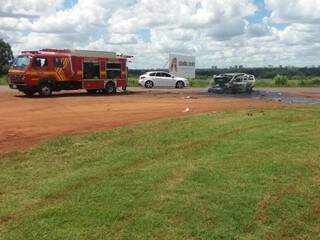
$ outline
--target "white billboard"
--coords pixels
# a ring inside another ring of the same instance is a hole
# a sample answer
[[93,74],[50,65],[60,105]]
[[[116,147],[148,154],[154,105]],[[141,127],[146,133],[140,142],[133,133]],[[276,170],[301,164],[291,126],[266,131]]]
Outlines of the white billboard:
[[195,56],[191,56],[176,54],[169,54],[169,72],[174,75],[178,77],[191,78],[195,78],[195,60],[196,62]]

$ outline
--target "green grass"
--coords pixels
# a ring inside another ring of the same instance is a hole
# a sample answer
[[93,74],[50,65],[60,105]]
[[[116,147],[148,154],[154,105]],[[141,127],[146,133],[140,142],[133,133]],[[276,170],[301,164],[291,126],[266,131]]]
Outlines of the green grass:
[[14,152],[0,154],[0,239],[171,239],[318,239],[320,232],[320,177],[320,130],[320,108],[316,106],[273,110],[251,110],[235,112],[213,113],[171,120],[159,121],[82,136],[62,137],[52,140],[25,153]]
[[190,86],[191,87],[200,88],[204,88],[209,87],[210,84],[212,80],[210,79],[191,79],[193,80],[189,80]]
[[138,87],[139,85],[138,81],[138,77],[129,77],[128,80],[128,87]]
[[278,86],[275,84],[275,80],[271,79],[258,79],[256,82],[256,87],[320,87],[320,78],[306,78],[304,79],[294,79],[288,80],[288,81],[287,85],[283,86]]
[[[309,79],[296,79],[288,80],[288,84],[285,86],[278,86],[276,85],[274,80],[272,79],[257,79],[256,83],[256,87],[268,87],[272,88],[279,87],[320,87],[320,78],[311,78]],[[209,86],[212,81],[212,79],[208,78],[198,78],[190,80],[189,79],[190,87],[199,88],[205,88]],[[131,87],[138,87],[138,77],[130,77],[128,80],[128,86]]]
[[8,84],[7,80],[7,76],[6,75],[2,75],[1,77],[0,75],[0,85],[7,85]]

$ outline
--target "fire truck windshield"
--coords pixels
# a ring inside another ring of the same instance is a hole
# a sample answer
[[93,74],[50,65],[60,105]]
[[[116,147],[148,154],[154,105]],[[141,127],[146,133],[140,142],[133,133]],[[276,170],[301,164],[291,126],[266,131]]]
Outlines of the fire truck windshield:
[[26,55],[20,55],[22,56],[18,56],[15,60],[13,64],[14,67],[23,68],[29,65],[31,60],[31,57]]

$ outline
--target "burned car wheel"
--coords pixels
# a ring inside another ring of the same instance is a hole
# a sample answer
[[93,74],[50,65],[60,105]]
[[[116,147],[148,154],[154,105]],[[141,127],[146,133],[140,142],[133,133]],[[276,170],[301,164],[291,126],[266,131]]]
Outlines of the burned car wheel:
[[248,87],[250,88],[247,88],[246,92],[250,94],[253,92],[253,87]]

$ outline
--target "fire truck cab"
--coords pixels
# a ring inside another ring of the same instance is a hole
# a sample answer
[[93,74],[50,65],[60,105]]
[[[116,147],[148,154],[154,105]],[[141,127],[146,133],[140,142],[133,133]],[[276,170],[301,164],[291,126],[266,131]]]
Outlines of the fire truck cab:
[[19,90],[29,96],[31,96],[38,92],[40,96],[47,97],[51,96],[53,91],[70,90],[85,89],[90,93],[95,93],[102,92],[110,94],[115,93],[117,88],[121,88],[126,91],[127,85],[128,73],[127,62],[128,56],[119,56],[113,52],[92,51],[82,50],[75,50],[43,49],[38,51],[23,51],[15,60],[9,71],[8,78],[10,88]]

